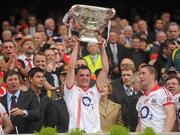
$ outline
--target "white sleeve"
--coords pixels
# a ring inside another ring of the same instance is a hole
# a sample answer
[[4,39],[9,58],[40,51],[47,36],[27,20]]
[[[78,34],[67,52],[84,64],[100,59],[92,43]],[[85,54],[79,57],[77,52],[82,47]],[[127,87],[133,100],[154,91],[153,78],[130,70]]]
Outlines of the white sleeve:
[[162,100],[161,99],[163,106],[165,106],[170,104],[174,104],[173,97],[172,93],[165,88],[163,87],[161,91],[162,91],[160,95]]

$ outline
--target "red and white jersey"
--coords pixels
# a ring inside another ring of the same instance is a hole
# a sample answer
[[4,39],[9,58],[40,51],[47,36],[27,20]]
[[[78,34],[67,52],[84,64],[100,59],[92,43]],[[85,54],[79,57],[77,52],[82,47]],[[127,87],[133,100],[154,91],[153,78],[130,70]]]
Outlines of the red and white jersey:
[[75,85],[74,84],[71,88],[67,88],[66,84],[64,90],[64,98],[66,102],[69,114],[69,131],[75,128],[79,128],[86,131],[88,133],[92,133],[96,132],[101,131],[100,121],[99,110],[99,101],[101,97],[101,93],[99,92],[97,87],[96,85],[93,87],[88,89],[86,92],[84,91],[79,87]]
[[171,104],[175,104],[173,102],[173,96],[168,90],[163,87],[161,87],[158,85],[157,85],[148,93],[142,92],[144,93],[139,99],[137,103],[136,108],[138,112],[139,118],[139,125],[142,130],[147,127],[151,127],[152,128],[157,132],[162,132],[166,129],[165,128],[166,123],[167,115],[165,111],[164,106]]
[[180,92],[176,94],[175,94],[173,99],[176,107],[177,117],[176,116],[177,119],[178,124],[177,122],[178,125],[178,131],[180,131]]

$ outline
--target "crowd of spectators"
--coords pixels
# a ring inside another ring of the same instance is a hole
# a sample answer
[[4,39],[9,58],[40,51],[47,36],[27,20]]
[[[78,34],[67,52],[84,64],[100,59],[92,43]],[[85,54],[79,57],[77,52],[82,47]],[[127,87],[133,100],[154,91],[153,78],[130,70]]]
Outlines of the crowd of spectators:
[[[16,23],[16,16],[11,16],[7,19],[1,21],[0,40],[0,102],[3,106],[0,105],[0,121],[4,121],[3,129],[5,133],[32,133],[35,131],[39,131],[41,127],[46,126],[56,127],[59,132],[67,132],[69,124],[70,110],[69,106],[73,107],[73,104],[66,106],[67,91],[64,91],[64,88],[69,89],[63,84],[73,85],[72,81],[68,82],[66,79],[70,57],[73,51],[76,47],[77,42],[72,38],[68,37],[68,27],[62,23],[62,19],[49,17],[44,20],[39,19],[35,14],[31,14],[26,10],[21,18]],[[109,39],[105,48],[107,54],[109,69],[107,82],[105,85],[106,91],[100,100],[100,112],[101,130],[106,131],[114,124],[119,124],[128,127],[133,132],[138,131],[138,116],[143,117],[140,100],[145,103],[142,98],[138,101],[139,97],[145,94],[141,91],[150,89],[145,82],[146,81],[154,85],[160,85],[157,89],[161,86],[167,89],[171,96],[167,96],[168,101],[161,104],[158,99],[152,99],[154,103],[158,103],[163,106],[171,103],[168,98],[173,98],[178,112],[177,121],[175,121],[175,116],[170,117],[168,112],[174,113],[173,109],[163,112],[168,119],[172,119],[171,123],[162,123],[167,125],[158,129],[154,128],[157,131],[180,131],[179,109],[180,99],[179,93],[180,91],[180,51],[180,28],[179,24],[171,19],[172,14],[168,12],[164,12],[157,18],[156,18],[153,25],[149,26],[147,21],[139,16],[130,22],[129,20],[120,16],[115,16],[111,21],[111,29],[109,35]],[[77,54],[77,61],[75,65],[76,69],[83,66],[87,66],[91,70],[90,87],[94,86],[98,78],[98,74],[102,68],[102,60],[99,45],[95,43],[90,43],[80,42]],[[146,72],[150,76],[143,76]],[[153,66],[154,69],[145,66]],[[68,76],[70,81],[72,76]],[[143,126],[147,126],[145,121]],[[154,70],[157,70],[157,76]],[[12,96],[16,96],[14,100]],[[106,35],[106,32],[101,35]],[[87,129],[88,132],[92,129]],[[109,115],[113,112],[115,114]],[[14,106],[11,105],[15,102]]]

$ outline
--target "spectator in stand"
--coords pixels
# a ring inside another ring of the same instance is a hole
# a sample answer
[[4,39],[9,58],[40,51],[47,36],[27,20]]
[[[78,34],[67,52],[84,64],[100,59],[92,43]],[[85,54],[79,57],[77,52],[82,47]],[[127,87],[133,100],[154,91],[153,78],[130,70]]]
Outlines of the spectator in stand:
[[169,24],[166,33],[167,31],[167,38],[173,41],[175,45],[180,46],[180,30],[179,26],[177,22],[170,22]]
[[59,85],[58,72],[57,72],[59,67],[58,66],[56,62],[56,54],[54,50],[55,49],[48,49],[45,51],[46,61],[47,59],[46,71],[50,73],[53,78],[53,87],[54,85],[55,89],[59,89]]
[[66,26],[67,25],[62,24],[58,26],[58,35],[61,36],[67,36],[68,32],[68,30]]
[[107,81],[104,87],[104,92],[102,93],[102,97],[101,97],[99,106],[101,126],[102,131],[108,132],[110,130],[111,126],[116,124],[117,125],[123,125],[123,122],[121,114],[121,105],[114,102],[109,99],[108,96],[112,91],[112,87],[109,81]]
[[144,33],[147,37],[148,42],[151,42],[155,40],[153,38],[152,35],[153,37],[152,32],[151,34],[148,28],[148,25],[146,21],[141,19],[141,20],[138,21],[137,25],[138,29],[138,33]]
[[161,18],[165,26],[165,27],[170,23],[171,19],[171,14],[168,12],[163,12],[161,16]]
[[123,28],[125,29],[122,31],[124,31],[125,41],[125,47],[130,48],[131,48],[132,41],[133,33],[134,33],[133,30],[132,26],[129,25]]
[[44,71],[43,69],[39,67],[35,67],[30,70],[28,74],[28,79],[30,83],[29,91],[33,92],[36,96],[37,99],[40,106],[40,114],[41,118],[35,125],[36,132],[37,131],[41,131],[39,130],[43,127],[51,127],[55,128],[57,125],[57,110],[51,99],[47,96],[43,94],[42,93],[42,88],[44,85]]
[[60,91],[59,96],[54,102],[58,111],[58,124],[57,128],[58,132],[63,133],[67,132],[68,131],[69,119],[69,115],[66,104],[63,97],[64,93],[64,86],[66,78],[67,72],[67,65],[63,65],[65,66],[61,66],[58,71],[58,76],[60,84],[59,83],[60,87],[59,89]]
[[156,38],[155,42],[153,42],[151,47],[150,50],[150,57],[153,55],[158,55],[158,53],[161,54],[163,50],[164,45],[163,47],[163,45],[165,41],[166,39],[167,41],[167,36],[165,32],[163,31],[158,31],[156,34]]
[[36,32],[45,32],[45,26],[41,23],[37,23],[36,30]]
[[176,113],[177,111],[176,115],[177,113],[176,120],[175,131],[178,132],[180,131],[180,115],[179,117],[180,109],[180,79],[176,76],[169,76],[166,81],[165,83],[165,87],[175,96],[173,97],[176,108]]
[[156,19],[154,25],[154,27],[152,31],[152,36],[154,40],[155,40],[157,33],[157,32],[162,31],[166,30],[165,29],[165,26],[163,21],[160,19]]
[[180,73],[180,56],[179,58],[180,52],[180,45],[178,48],[173,51],[171,55],[170,54],[167,62],[166,67],[166,68],[173,67],[175,67],[178,72]]
[[[111,83],[113,91],[112,90],[112,94],[110,94],[110,99],[114,102],[120,104],[122,107],[122,116],[123,122],[125,127],[129,128],[131,132],[134,132],[136,128],[138,120],[138,115],[135,107],[138,99],[141,95],[141,93],[139,90],[136,94],[136,92],[131,82],[131,77],[133,76],[135,64],[129,59],[126,58],[121,61],[125,64],[121,64],[120,68],[121,74],[120,78],[112,81]],[[134,64],[131,64],[132,63]]]
[[165,68],[161,68],[160,74],[159,77],[160,77],[158,81],[158,83],[160,86],[164,86],[165,82],[168,77],[169,76],[166,68],[164,67]]
[[175,48],[176,46],[173,44],[175,43],[170,40],[166,40],[163,45],[163,49],[162,53],[159,54],[157,59],[155,63],[154,62],[154,67],[155,67],[158,73],[158,80],[160,79],[160,75],[159,77],[161,69],[166,67],[166,66],[168,59],[168,58],[171,54]]
[[7,94],[0,98],[0,101],[5,108],[12,121],[14,128],[14,129],[11,133],[11,134],[26,133],[34,133],[36,122],[40,120],[40,109],[39,111],[40,105],[39,107],[38,101],[36,97],[33,92],[29,91],[24,92],[20,90],[20,74],[17,72],[9,70],[9,71],[6,72],[4,76],[4,82],[7,84],[8,90]]
[[[56,90],[58,89],[54,86],[54,79],[51,73],[52,72],[47,72],[47,61],[46,57],[44,53],[38,53],[36,54],[35,54],[33,58],[33,62],[35,67],[39,67],[43,69],[44,71],[45,78],[44,83],[44,87],[42,89],[42,93],[46,94],[50,97],[51,97],[51,91]],[[48,95],[49,93],[50,95]]]
[[130,57],[133,61],[135,64],[136,70],[140,64],[144,63],[148,63],[149,61],[149,57],[148,53],[143,51],[143,50],[140,49],[141,43],[141,39],[138,35],[134,35],[132,41],[132,48],[129,50],[130,54],[128,57]]
[[98,69],[102,68],[102,67],[101,57],[99,53],[99,48],[98,44],[90,42],[88,44],[87,50],[88,49],[89,54],[83,58],[86,60],[88,68],[91,70],[91,76],[93,79],[95,75],[95,71]]
[[54,19],[52,18],[47,18],[44,23],[45,27],[45,31],[48,38],[49,39],[53,37],[53,36],[57,36],[57,34],[55,30],[56,30],[56,24]]
[[18,60],[17,57],[18,57],[16,53],[17,53],[16,43],[12,40],[6,40],[8,41],[4,41],[2,45],[2,49],[1,51],[2,55],[0,56],[1,58],[0,66],[0,70],[5,72],[6,71],[10,69],[11,70],[15,70],[13,69],[20,71],[21,73],[21,68],[25,67],[24,66],[24,64],[22,60]]
[[28,18],[29,32],[30,35],[33,35],[36,31],[37,20],[36,15],[29,15]]
[[146,127],[150,127],[154,129],[156,133],[157,132],[171,132],[174,126],[175,121],[176,117],[175,108],[173,100],[173,96],[168,90],[163,87],[160,87],[157,83],[157,74],[156,70],[153,66],[149,65],[145,65],[141,67],[139,72],[140,78],[142,85],[143,90],[143,94],[139,99],[136,106],[137,112],[138,110],[139,120],[138,125],[136,131],[142,130],[146,128]]
[[28,24],[24,23],[20,25],[20,29],[19,30],[23,37],[27,37],[25,36],[29,35],[29,28]]
[[32,68],[34,67],[33,60],[34,54],[37,50],[38,48],[37,44],[35,40],[31,38],[24,38],[21,43],[19,47],[19,50],[22,51],[22,54],[19,55],[18,58],[19,59],[23,61],[25,65],[25,69],[27,71],[23,74],[26,76],[27,76],[28,71]]
[[41,49],[45,46],[46,42],[46,40],[44,38],[44,32],[34,32],[34,34],[32,34],[33,38],[37,43],[39,48],[40,48],[39,51],[43,51]]
[[118,66],[122,59],[129,56],[129,54],[127,50],[123,45],[119,45],[118,42],[118,33],[111,31],[113,32],[110,32],[108,44],[107,43],[106,50],[107,54],[110,67],[110,75],[112,80],[115,79],[117,79],[119,76],[120,72]]
[[2,41],[12,40],[12,32],[9,30],[4,30],[2,33]]

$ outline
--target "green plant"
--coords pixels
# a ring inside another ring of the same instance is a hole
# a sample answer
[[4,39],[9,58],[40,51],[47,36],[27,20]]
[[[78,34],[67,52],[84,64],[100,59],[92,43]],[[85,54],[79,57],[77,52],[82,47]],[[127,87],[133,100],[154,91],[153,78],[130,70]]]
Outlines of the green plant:
[[128,128],[118,125],[113,125],[110,129],[110,135],[129,135],[130,132]]
[[78,128],[74,128],[76,129],[73,129],[69,132],[65,135],[85,135],[85,131]]
[[41,130],[39,132],[35,132],[35,135],[57,135],[57,131],[56,128],[48,127],[45,127],[41,128]]
[[148,127],[144,129],[143,132],[142,132],[137,135],[155,135],[156,134],[154,130],[152,128]]

